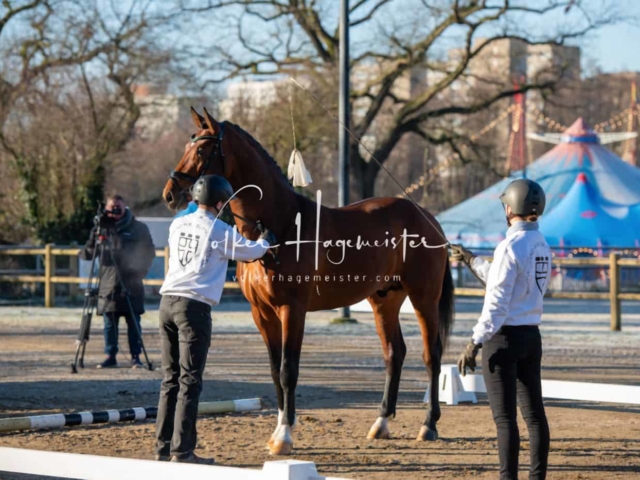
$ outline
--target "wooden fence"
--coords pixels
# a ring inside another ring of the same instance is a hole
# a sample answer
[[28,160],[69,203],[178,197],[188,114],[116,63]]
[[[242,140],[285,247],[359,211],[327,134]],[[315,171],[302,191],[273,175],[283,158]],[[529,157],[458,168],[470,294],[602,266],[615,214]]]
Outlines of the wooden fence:
[[[609,292],[565,292],[561,291],[547,292],[547,297],[554,298],[594,300],[609,300],[611,316],[610,322],[612,331],[621,331],[621,300],[627,300],[640,301],[640,293],[622,293],[620,286],[620,267],[640,267],[640,260],[636,259],[623,258],[617,253],[611,253],[608,258],[604,257],[582,258],[554,258],[553,263],[556,267],[609,267],[610,273]],[[24,275],[20,274],[0,275],[0,282],[37,283],[44,283],[45,307],[53,307],[55,302],[54,295],[54,284],[79,284],[87,282],[87,278],[76,276],[56,276],[54,256],[69,256],[77,258],[79,251],[78,247],[65,247],[48,244],[43,247],[32,247],[0,248],[0,255],[42,255],[44,259],[44,275]],[[461,296],[484,296],[484,290],[477,288],[456,288],[455,293]],[[168,268],[169,248],[156,250],[156,256],[164,259],[164,270],[165,276]],[[143,284],[151,286],[161,286],[164,279],[145,279]],[[225,282],[225,289],[239,289],[237,282]],[[77,262],[76,267],[70,269],[77,274]]]
[[[65,247],[48,244],[43,247],[36,247],[0,248],[0,255],[24,256],[29,255],[42,255],[44,259],[44,275],[26,275],[22,274],[12,275],[0,275],[0,282],[31,283],[44,283],[45,307],[54,307],[55,303],[54,288],[55,284],[79,284],[86,283],[87,277],[78,277],[78,263],[72,261],[70,271],[75,272],[76,276],[56,276],[54,256],[66,256],[77,258],[80,250],[76,247]],[[168,268],[169,247],[162,249],[156,249],[156,257],[164,258],[164,274],[166,275]],[[164,279],[144,279],[143,284],[149,286],[162,286]],[[237,282],[225,282],[225,289],[239,289]]]
[[[555,257],[552,264],[556,267],[608,267],[610,272],[609,292],[579,292],[557,291],[547,291],[545,297],[550,298],[594,300],[610,300],[610,326],[612,331],[621,331],[621,300],[640,301],[640,293],[621,293],[620,271],[621,267],[640,267],[640,259],[620,258],[620,254],[615,252],[606,257],[580,258],[569,258]],[[455,295],[470,296],[484,296],[484,290],[476,288],[456,288]]]

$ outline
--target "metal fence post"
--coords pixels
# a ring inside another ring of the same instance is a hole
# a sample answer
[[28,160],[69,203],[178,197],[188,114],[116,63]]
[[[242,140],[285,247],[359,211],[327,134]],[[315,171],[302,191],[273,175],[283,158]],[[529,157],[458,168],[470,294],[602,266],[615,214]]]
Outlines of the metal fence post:
[[620,290],[620,268],[618,264],[619,254],[612,252],[610,255],[610,310],[611,314],[610,323],[611,323],[610,327],[612,331],[621,331],[621,308],[619,296]]
[[51,278],[54,274],[54,257],[51,252],[53,244],[46,244],[45,249],[45,274],[44,283],[45,307],[49,308],[53,307],[55,302],[54,297],[54,285],[51,281]]

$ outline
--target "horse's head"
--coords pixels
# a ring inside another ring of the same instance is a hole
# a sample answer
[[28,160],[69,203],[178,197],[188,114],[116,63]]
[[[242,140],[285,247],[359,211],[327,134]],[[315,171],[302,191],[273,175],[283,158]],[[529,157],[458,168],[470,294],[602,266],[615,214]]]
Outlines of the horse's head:
[[191,106],[191,115],[197,130],[185,147],[184,153],[176,167],[171,173],[163,191],[163,198],[170,209],[177,210],[184,208],[191,199],[191,188],[199,177],[206,174],[218,174],[228,178],[231,173],[231,166],[223,148],[224,136],[224,124],[218,122],[204,109],[205,117],[201,116]]

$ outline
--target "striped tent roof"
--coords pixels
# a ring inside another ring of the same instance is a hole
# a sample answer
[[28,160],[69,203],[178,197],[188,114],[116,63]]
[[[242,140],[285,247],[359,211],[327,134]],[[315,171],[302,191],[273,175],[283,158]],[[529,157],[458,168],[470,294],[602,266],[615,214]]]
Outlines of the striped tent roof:
[[[610,212],[620,216],[629,215],[636,211],[640,212],[640,169],[625,162],[612,152],[600,144],[598,135],[580,118],[562,134],[561,142],[540,158],[528,166],[525,173],[527,177],[541,184],[547,195],[546,215],[551,215],[566,197],[581,173],[592,188],[595,200]],[[486,190],[442,213],[437,217],[443,227],[449,241],[463,244],[470,247],[481,248],[493,247],[503,239],[506,229],[504,213],[499,200],[499,196],[508,184],[515,179],[523,177],[523,172],[514,172],[511,177],[504,179]],[[588,245],[580,246],[597,246],[599,239],[592,236]],[[636,246],[634,245],[615,245],[619,246]]]

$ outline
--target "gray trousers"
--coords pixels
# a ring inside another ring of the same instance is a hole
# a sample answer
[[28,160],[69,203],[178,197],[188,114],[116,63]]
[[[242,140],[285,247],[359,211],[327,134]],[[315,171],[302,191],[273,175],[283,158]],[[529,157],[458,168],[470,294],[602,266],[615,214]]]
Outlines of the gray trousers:
[[160,335],[164,376],[161,386],[156,425],[156,452],[161,455],[172,455],[182,458],[190,456],[194,451],[197,441],[196,421],[200,394],[202,390],[202,379],[211,340],[211,305],[178,296],[164,295],[160,305]]

